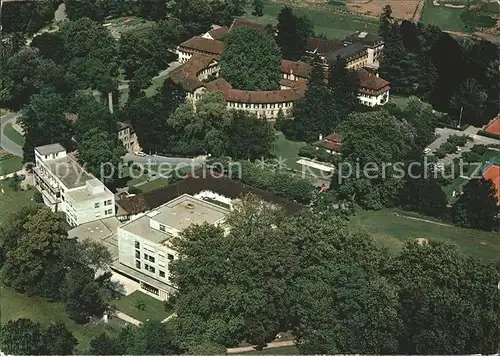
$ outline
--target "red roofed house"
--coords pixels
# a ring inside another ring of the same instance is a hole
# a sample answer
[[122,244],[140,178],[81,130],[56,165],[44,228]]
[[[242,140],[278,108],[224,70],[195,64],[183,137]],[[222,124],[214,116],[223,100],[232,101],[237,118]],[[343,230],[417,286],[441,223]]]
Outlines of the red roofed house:
[[495,195],[497,198],[497,205],[500,205],[500,166],[496,165],[490,165],[483,173],[483,179],[487,180],[491,180],[496,190],[496,194]]
[[362,104],[373,107],[379,105],[383,105],[387,103],[389,99],[389,93],[390,89],[389,82],[371,73],[365,69],[361,69],[357,71],[359,80],[359,93],[358,97]]
[[498,117],[492,120],[484,127],[484,131],[492,134],[499,135],[500,135],[500,116],[498,116]]
[[335,154],[336,154],[340,153],[341,147],[341,138],[339,134],[333,133],[323,137],[320,133],[319,138],[319,140],[312,145],[316,147],[316,149],[324,148],[328,153]]
[[229,30],[226,26],[222,27],[217,25],[212,25],[212,29],[201,36],[205,38],[212,40],[221,40],[226,37],[229,31]]

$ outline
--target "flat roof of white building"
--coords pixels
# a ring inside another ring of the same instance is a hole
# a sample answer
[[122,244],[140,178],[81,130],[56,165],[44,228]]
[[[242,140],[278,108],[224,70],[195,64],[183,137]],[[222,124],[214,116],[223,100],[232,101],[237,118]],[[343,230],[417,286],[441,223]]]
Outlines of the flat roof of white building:
[[35,149],[39,154],[43,155],[47,155],[55,153],[60,153],[58,152],[66,151],[64,147],[58,143],[53,143],[55,144],[50,144],[36,147]]
[[65,192],[68,196],[74,201],[78,203],[83,201],[109,197],[113,195],[97,178],[93,178],[88,182],[91,182],[93,186],[103,186],[104,190],[96,194],[92,194],[86,186],[82,186],[77,189]]
[[73,159],[69,155],[64,157],[58,158],[51,160],[47,160],[43,162],[56,177],[60,179],[63,184],[69,189],[85,186],[87,181],[95,178],[90,175]]
[[219,206],[193,197],[187,194],[183,194],[141,217],[131,221],[119,227],[127,231],[159,244],[168,244],[172,236],[150,227],[150,220],[156,221],[163,225],[168,226],[176,230],[181,231],[193,224],[201,224],[203,223],[214,224],[222,220],[229,212],[229,210]]

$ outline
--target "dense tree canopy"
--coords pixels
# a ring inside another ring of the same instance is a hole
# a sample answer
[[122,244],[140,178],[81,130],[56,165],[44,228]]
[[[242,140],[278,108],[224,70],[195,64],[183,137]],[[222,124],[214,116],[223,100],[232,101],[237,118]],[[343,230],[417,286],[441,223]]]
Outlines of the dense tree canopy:
[[114,180],[117,176],[122,159],[126,152],[121,142],[118,138],[116,131],[112,133],[93,128],[83,135],[77,146],[78,150],[78,160],[86,170],[103,182],[108,183]]
[[309,37],[313,35],[313,26],[310,20],[306,16],[299,17],[294,14],[292,8],[285,6],[280,12],[277,17],[278,22],[277,27],[277,32],[276,41],[282,52],[283,58],[291,60],[300,60],[305,54],[308,36]]
[[60,143],[65,147],[69,149],[72,145],[71,141],[72,135],[72,123],[64,116],[65,108],[65,103],[62,96],[48,89],[44,89],[40,94],[36,94],[31,97],[29,104],[23,108],[23,115],[21,118],[21,125],[24,131],[26,139],[23,148],[25,162],[34,162],[34,147],[54,143]]
[[19,32],[32,35],[44,26],[51,22],[54,17],[54,12],[57,8],[59,2],[56,0],[41,0],[37,1],[30,1],[24,2],[20,1],[4,2],[2,4],[1,19],[3,33],[8,33]]
[[21,318],[16,320],[10,320],[2,325],[0,329],[0,338],[3,352],[10,354],[25,355],[69,355],[73,354],[77,344],[77,340],[70,331],[69,332],[63,323],[50,324],[46,330],[42,330],[40,324],[34,322],[29,319]]
[[497,204],[498,200],[495,193],[495,185],[491,180],[473,179],[463,188],[463,193],[453,205],[452,214],[453,221],[457,226],[480,229],[482,230],[491,231],[495,225],[497,216],[500,211]]
[[281,67],[281,55],[278,47],[273,38],[259,30],[250,28],[234,28],[227,37],[224,42],[224,50],[221,56],[221,74],[234,88],[244,90],[277,90],[280,88],[279,83]]

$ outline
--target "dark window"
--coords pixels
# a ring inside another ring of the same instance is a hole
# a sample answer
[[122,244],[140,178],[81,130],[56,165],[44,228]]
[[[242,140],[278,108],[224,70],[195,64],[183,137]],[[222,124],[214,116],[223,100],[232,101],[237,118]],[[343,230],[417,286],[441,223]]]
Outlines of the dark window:
[[167,254],[168,260],[172,261],[174,258],[174,256],[170,254]]
[[135,241],[135,248],[138,249],[140,248],[140,243],[137,241]]
[[149,256],[149,261],[154,263],[155,262],[155,258],[153,256]]
[[150,272],[155,273],[155,268],[150,266],[149,268]]
[[163,278],[165,277],[165,272],[160,270],[159,269],[159,273],[160,277],[164,277]]
[[136,268],[140,269],[141,267],[141,262],[138,260],[136,260]]
[[144,259],[148,260],[148,256],[149,258],[148,254],[144,253]]
[[160,224],[159,226],[160,230],[160,231],[165,232],[166,230],[165,229],[165,225]]
[[141,251],[137,250],[135,252],[135,257],[139,259],[140,259],[140,252]]

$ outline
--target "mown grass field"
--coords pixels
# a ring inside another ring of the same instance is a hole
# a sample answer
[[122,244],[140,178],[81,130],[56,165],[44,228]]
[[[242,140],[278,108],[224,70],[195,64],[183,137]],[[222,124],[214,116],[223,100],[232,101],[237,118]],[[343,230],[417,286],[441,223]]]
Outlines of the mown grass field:
[[23,146],[24,145],[25,139],[23,135],[13,128],[12,124],[8,123],[10,124],[5,125],[4,132],[5,136],[17,144],[21,146]]
[[0,176],[1,176],[15,172],[20,170],[23,168],[22,157],[15,156],[11,154],[8,154],[0,158]]
[[453,31],[460,32],[466,32],[466,28],[460,19],[460,14],[467,10],[461,9],[445,7],[443,3],[439,6],[433,6],[433,0],[425,0],[425,3],[421,13],[420,22],[429,25],[435,25],[439,27],[443,30]]
[[[414,220],[401,216],[403,215],[419,218],[432,221],[438,220],[414,213],[410,213],[397,209],[386,209],[378,211],[357,211],[355,216],[350,219],[350,226],[363,230],[369,233],[379,242],[390,250],[396,252],[400,250],[405,242],[414,240],[417,238],[426,238],[430,240],[443,241],[456,244],[459,251],[465,254],[475,256],[487,260],[497,260],[500,253],[500,234],[496,232],[487,232],[469,229],[464,229],[453,226],[445,226],[423,221]],[[399,214],[400,216],[394,216],[393,213]]]
[[0,181],[0,226],[5,222],[10,214],[20,210],[30,205],[35,204],[32,200],[34,194],[36,190],[35,188],[25,191],[16,191],[9,185],[12,179]]
[[[144,322],[147,320],[157,320],[162,321],[172,313],[165,310],[163,302],[143,293],[140,291],[136,291],[127,296],[122,296],[118,299],[111,301],[110,304],[115,306],[120,311],[140,321]],[[136,307],[138,301],[142,301],[144,304],[144,309],[140,310]]]
[[[295,14],[301,16],[305,15],[309,17],[314,25],[314,30],[317,35],[323,34],[332,39],[342,39],[346,36],[356,31],[360,31],[367,30],[373,32],[377,32],[378,26],[377,20],[369,17],[349,13],[345,10],[340,10],[338,6],[324,6],[320,8],[310,4],[297,5],[296,3],[287,3],[286,5],[292,7]],[[257,22],[264,24],[270,23],[276,25],[277,21],[276,17],[285,4],[270,2],[266,2],[264,6],[264,16],[260,17],[256,17],[252,15],[253,7],[248,7],[245,14],[242,18]]]
[[114,335],[125,325],[120,319],[114,318],[110,319],[109,324],[99,323],[92,323],[80,325],[69,319],[64,309],[64,305],[58,302],[50,303],[43,298],[35,297],[30,297],[16,292],[8,287],[0,285],[1,296],[0,301],[0,320],[2,325],[9,320],[15,320],[19,318],[28,318],[45,326],[57,322],[63,322],[66,326],[73,334],[78,341],[77,350],[77,354],[84,354],[88,353],[89,341],[94,337],[104,332]]

